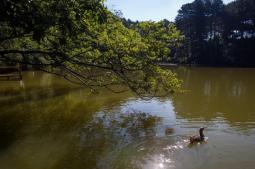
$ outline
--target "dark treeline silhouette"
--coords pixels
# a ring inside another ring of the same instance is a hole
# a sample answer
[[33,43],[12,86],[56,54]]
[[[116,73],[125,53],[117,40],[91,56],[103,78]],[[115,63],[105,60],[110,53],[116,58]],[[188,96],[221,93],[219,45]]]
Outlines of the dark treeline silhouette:
[[184,44],[178,53],[178,61],[183,63],[217,66],[245,66],[250,67],[255,66],[255,0],[237,0],[225,5],[223,4],[222,0],[195,0],[194,2],[183,5],[179,11],[176,20],[177,28],[181,30],[185,38]]

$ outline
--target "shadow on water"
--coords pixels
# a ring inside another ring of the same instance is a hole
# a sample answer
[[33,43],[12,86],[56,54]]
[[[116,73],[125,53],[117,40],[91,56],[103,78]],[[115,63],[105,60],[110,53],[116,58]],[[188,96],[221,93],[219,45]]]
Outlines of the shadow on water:
[[[89,168],[94,166],[94,168],[112,168],[120,162],[120,159],[118,159],[125,148],[132,143],[144,138],[148,139],[153,138],[156,134],[155,128],[157,123],[161,120],[157,117],[144,113],[140,112],[136,113],[121,114],[117,113],[113,115],[113,114],[106,113],[102,113],[98,114],[95,118],[83,127],[81,129],[79,132],[79,141],[80,139],[79,147],[72,152],[73,154],[67,156],[60,167],[71,167],[75,165],[78,168],[83,165],[87,166]],[[71,162],[66,159],[72,159]],[[77,155],[79,158],[77,159]]]
[[[139,144],[140,140],[155,138],[158,132],[156,126],[162,122],[160,118],[147,112],[135,111],[129,109],[125,109],[128,105],[121,107],[127,103],[137,102],[130,93],[124,93],[120,95],[114,94],[107,91],[102,91],[96,94],[91,94],[85,89],[77,89],[71,86],[71,88],[60,83],[58,77],[55,81],[53,76],[46,78],[47,82],[44,87],[42,87],[42,83],[36,83],[33,81],[40,81],[41,77],[45,79],[44,74],[38,74],[34,77],[26,77],[31,75],[27,74],[24,82],[25,88],[19,89],[15,86],[5,85],[6,91],[1,93],[1,105],[0,120],[0,138],[1,136],[0,162],[1,166],[5,168],[15,169],[46,168],[85,168],[105,168],[106,164],[109,169],[125,159],[119,160],[122,150],[131,144],[135,143]],[[15,90],[18,92],[5,92],[9,90]],[[46,90],[39,90],[40,87]],[[29,84],[27,80],[32,80]]]
[[[254,146],[255,132],[255,119],[254,115],[255,109],[253,104],[255,87],[253,79],[254,70],[242,71],[242,70],[199,68],[177,69],[179,75],[184,81],[184,88],[189,91],[171,98],[156,98],[149,101],[141,100],[130,93],[114,94],[108,91],[102,90],[95,94],[91,94],[88,89],[81,88],[68,83],[62,79],[51,75],[38,72],[28,72],[24,74],[23,84],[6,82],[0,84],[0,166],[4,169],[57,169],[61,168],[72,169],[113,169],[160,169],[164,168],[168,169],[203,168],[212,169],[216,167],[220,169],[227,168],[238,169],[244,167],[248,169],[253,169]],[[207,143],[199,144],[189,147],[189,136],[197,133],[200,126],[208,126],[204,133],[210,138]]]
[[91,119],[93,114],[101,109],[102,107],[112,105],[119,104],[120,100],[126,99],[127,95],[117,95],[111,94],[110,96],[106,96],[102,93],[92,94],[89,90],[68,84],[64,80],[48,74],[37,72],[27,72],[24,76],[24,86],[20,87],[18,82],[10,83],[2,83],[0,90],[0,108],[1,106],[0,115],[0,151],[9,148],[14,143],[31,135],[41,137],[46,133],[67,132],[75,132],[82,125]]
[[27,116],[21,116],[17,115],[14,117],[11,115],[6,115],[8,114],[2,115],[1,113],[0,120],[0,152],[5,149],[6,149],[14,143],[12,142],[14,142],[19,139],[19,133],[22,129],[22,125],[23,126],[29,121],[29,117]]
[[11,97],[6,93],[2,96],[0,97],[10,97],[7,99],[2,99],[1,102],[1,107],[6,108],[10,107],[11,105],[24,104],[30,104],[28,103],[32,100],[35,101],[39,101],[52,98],[61,96],[69,94],[70,92],[74,92],[76,90],[80,90],[80,88],[75,88],[71,89],[67,88],[58,88],[54,89],[54,88],[49,89],[45,89],[37,88],[39,89],[34,89],[31,91],[27,91],[20,93],[17,95],[11,95]]

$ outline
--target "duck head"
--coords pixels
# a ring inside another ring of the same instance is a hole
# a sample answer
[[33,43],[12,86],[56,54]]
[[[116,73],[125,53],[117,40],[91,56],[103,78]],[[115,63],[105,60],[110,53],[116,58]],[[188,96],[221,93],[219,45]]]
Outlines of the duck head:
[[200,127],[199,133],[201,138],[204,138],[205,137],[203,132],[205,128],[206,127],[202,127],[201,129]]

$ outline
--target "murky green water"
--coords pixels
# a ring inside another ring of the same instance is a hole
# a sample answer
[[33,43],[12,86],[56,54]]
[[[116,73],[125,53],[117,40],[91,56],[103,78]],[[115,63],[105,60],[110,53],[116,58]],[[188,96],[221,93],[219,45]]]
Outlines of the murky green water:
[[[180,94],[171,98],[155,99],[146,102],[135,97],[130,93],[114,94],[107,91],[101,91],[96,94],[91,94],[89,90],[78,87],[52,75],[38,72],[25,72],[23,82],[0,82],[0,169],[7,169],[131,169],[135,168],[148,169],[161,169],[165,168],[190,169],[255,169],[255,163],[255,75],[255,69],[229,69],[207,68],[180,68],[176,71],[184,82],[184,88],[188,91],[184,94]],[[200,126],[207,126],[205,133],[209,139],[206,143],[189,146],[188,141],[188,136],[195,134]]]

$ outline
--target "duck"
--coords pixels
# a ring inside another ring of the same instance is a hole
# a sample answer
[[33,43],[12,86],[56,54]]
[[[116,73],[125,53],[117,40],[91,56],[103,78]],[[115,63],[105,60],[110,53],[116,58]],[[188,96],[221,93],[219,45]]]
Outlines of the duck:
[[190,139],[190,144],[202,142],[205,140],[205,137],[203,132],[205,128],[203,127],[199,129],[199,135],[191,136]]

